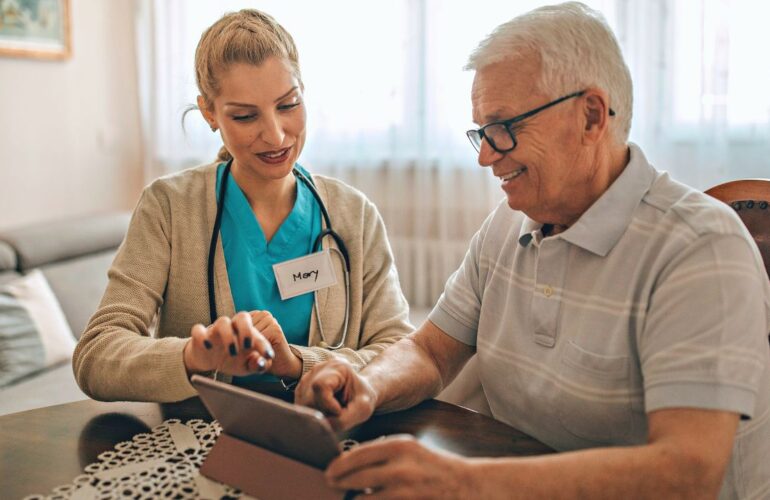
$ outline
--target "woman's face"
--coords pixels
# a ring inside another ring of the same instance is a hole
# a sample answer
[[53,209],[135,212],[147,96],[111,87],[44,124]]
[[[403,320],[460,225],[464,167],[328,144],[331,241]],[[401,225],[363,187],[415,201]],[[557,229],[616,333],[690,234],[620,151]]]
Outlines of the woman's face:
[[289,63],[282,58],[270,57],[259,66],[243,63],[233,64],[218,77],[220,92],[207,109],[200,96],[198,105],[211,125],[220,129],[224,144],[233,157],[233,169],[244,175],[252,176],[265,181],[284,178],[290,173],[304,145],[306,133],[306,116],[300,84]]

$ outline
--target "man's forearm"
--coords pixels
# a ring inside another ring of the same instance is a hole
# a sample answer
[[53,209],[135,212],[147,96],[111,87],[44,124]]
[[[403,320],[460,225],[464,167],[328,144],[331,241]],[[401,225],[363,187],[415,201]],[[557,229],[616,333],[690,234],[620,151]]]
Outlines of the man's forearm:
[[474,483],[479,498],[566,499],[588,498],[595,499],[639,498],[659,499],[690,498],[696,499],[717,498],[723,474],[686,451],[664,446],[645,445],[635,447],[613,448],[602,448],[538,457],[469,460],[468,476]]
[[436,395],[452,380],[474,352],[472,347],[462,344],[446,334],[428,320],[420,329],[391,346],[387,349],[361,371],[361,375],[368,381],[376,392],[376,412],[388,412],[408,408]]
[[481,498],[589,498],[593,499],[614,498],[717,498],[730,457],[740,416],[733,412],[680,408],[652,411],[648,416],[649,444],[632,447],[597,448],[540,457],[496,459],[473,459],[468,462],[468,477],[477,484]]
[[390,347],[362,370],[361,374],[373,387],[377,396],[376,409],[377,413],[395,411],[408,408],[436,395],[442,388],[441,377],[430,356],[417,346],[412,338],[406,337]]

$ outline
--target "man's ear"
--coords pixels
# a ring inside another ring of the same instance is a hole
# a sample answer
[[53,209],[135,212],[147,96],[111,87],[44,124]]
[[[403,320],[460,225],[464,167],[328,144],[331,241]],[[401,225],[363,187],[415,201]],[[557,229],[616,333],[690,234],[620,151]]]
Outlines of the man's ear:
[[199,95],[197,98],[197,103],[198,107],[204,118],[213,130],[217,129],[218,125],[215,117],[210,107],[203,97]]
[[589,88],[584,92],[583,99],[584,126],[583,137],[583,145],[592,144],[598,142],[604,135],[609,127],[610,114],[609,99],[606,92],[597,88]]

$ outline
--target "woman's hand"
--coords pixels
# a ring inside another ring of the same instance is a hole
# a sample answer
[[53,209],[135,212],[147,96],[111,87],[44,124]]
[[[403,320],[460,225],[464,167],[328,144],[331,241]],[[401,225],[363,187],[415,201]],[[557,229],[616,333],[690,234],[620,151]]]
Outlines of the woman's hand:
[[240,312],[231,318],[223,316],[207,327],[201,324],[194,325],[191,330],[190,339],[185,346],[183,353],[184,364],[189,374],[216,370],[229,375],[244,376],[255,372],[262,373],[268,371],[271,367],[276,354],[269,341],[255,328],[250,313]]
[[269,372],[278,377],[295,379],[299,379],[302,374],[302,359],[291,350],[282,330],[280,326],[270,312],[254,310],[250,312],[251,320],[258,331],[267,339],[275,353]]

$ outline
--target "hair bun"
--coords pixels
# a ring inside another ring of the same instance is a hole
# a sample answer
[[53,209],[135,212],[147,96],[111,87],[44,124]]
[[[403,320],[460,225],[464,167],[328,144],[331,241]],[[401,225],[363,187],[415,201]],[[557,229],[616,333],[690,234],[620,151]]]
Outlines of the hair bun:
[[217,157],[217,161],[224,161],[226,162],[232,160],[232,156],[225,146],[222,146],[219,151]]

